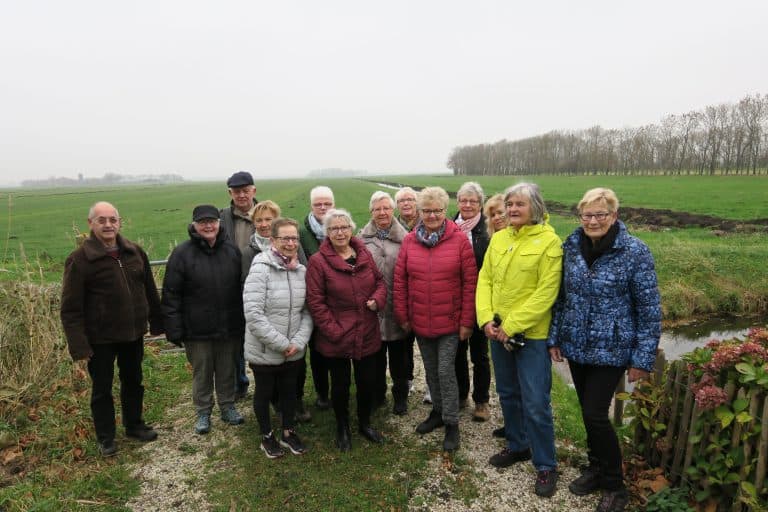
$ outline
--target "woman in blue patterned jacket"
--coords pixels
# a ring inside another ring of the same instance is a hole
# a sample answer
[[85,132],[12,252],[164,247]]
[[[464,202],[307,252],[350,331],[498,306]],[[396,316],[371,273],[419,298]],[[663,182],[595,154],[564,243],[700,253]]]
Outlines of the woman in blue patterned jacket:
[[626,370],[630,382],[646,378],[653,367],[660,335],[661,309],[653,257],[644,243],[628,233],[626,226],[618,218],[618,199],[612,190],[604,188],[588,190],[578,205],[578,214],[582,225],[567,238],[563,246],[563,279],[559,297],[555,304],[548,342],[552,359],[556,361],[567,359],[580,403],[587,434],[589,465],[568,487],[573,494],[584,495],[600,490],[604,491],[596,511],[623,511],[628,501],[628,495],[623,483],[621,452],[617,437],[608,416],[609,407],[615,388]]

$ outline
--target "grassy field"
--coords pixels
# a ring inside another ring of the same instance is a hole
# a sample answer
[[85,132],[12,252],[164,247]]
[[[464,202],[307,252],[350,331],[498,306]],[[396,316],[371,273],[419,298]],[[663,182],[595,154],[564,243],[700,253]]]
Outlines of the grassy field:
[[[228,204],[226,187],[218,183],[190,183],[179,185],[93,189],[21,190],[0,192],[0,236],[3,244],[0,262],[0,279],[14,279],[22,272],[38,272],[40,266],[47,281],[59,281],[64,259],[73,248],[75,233],[87,230],[86,216],[89,206],[99,200],[109,200],[117,206],[124,220],[123,234],[142,243],[152,259],[165,259],[174,245],[187,238],[186,227],[195,204],[210,203],[221,206]],[[677,319],[722,314],[765,313],[768,308],[768,273],[763,271],[762,262],[768,259],[768,245],[763,234],[733,234],[723,237],[714,236],[710,230],[695,228],[652,231],[630,225],[635,234],[648,243],[656,259],[666,319]],[[559,177],[545,176],[534,178],[541,186],[546,199],[570,205],[577,202],[586,189],[600,185],[613,186],[624,206],[659,208],[738,219],[768,218],[768,177]],[[308,211],[308,192],[320,182],[314,180],[270,180],[258,182],[257,198],[271,198],[282,207],[284,216],[302,219]],[[349,209],[360,228],[368,219],[367,206],[371,192],[381,188],[374,182],[355,179],[335,179],[322,182],[333,188],[338,206]],[[464,180],[458,176],[396,176],[385,180],[416,185],[436,184],[454,192]],[[519,180],[500,177],[476,177],[489,195]],[[577,226],[575,218],[553,215],[552,223],[563,238]]]

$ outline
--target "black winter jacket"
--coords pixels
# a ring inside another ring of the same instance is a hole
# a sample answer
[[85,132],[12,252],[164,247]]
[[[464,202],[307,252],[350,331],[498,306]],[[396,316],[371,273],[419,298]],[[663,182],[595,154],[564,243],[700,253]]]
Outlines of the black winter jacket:
[[[476,264],[478,271],[481,269],[487,249],[489,244],[490,238],[487,231],[485,215],[481,213],[480,219],[477,225],[472,230],[472,243]],[[453,218],[454,222],[459,218],[459,212]]]
[[161,303],[168,340],[179,345],[183,342],[242,340],[244,333],[244,320],[241,284],[241,254],[237,247],[229,240],[222,225],[213,248],[195,232],[191,224],[188,229],[190,238],[174,249],[167,263]]

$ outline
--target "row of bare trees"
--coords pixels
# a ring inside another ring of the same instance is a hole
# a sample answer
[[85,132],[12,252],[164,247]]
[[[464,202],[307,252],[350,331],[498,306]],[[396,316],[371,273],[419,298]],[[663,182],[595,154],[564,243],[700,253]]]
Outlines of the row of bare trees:
[[666,116],[659,124],[652,124],[638,128],[604,129],[599,126],[577,131],[554,131],[541,135],[514,141],[501,140],[495,143],[456,147],[451,154],[446,165],[457,175],[608,174],[696,174],[703,175],[726,174],[763,174],[768,172],[768,95],[745,96],[736,104],[722,104],[683,114]]

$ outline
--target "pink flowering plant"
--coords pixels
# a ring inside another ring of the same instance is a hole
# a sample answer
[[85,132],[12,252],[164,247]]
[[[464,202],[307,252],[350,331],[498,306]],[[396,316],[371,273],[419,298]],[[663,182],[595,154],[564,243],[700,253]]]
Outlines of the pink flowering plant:
[[[689,442],[696,445],[703,445],[704,449],[694,455],[693,464],[687,468],[686,478],[698,488],[695,498],[699,501],[714,498],[728,497],[750,504],[765,502],[766,494],[750,483],[757,461],[757,450],[753,450],[751,455],[745,455],[744,443],[751,442],[760,434],[761,426],[749,409],[753,397],[764,397],[768,389],[768,330],[761,328],[752,328],[745,339],[734,339],[722,341],[713,340],[683,357],[688,369],[697,380],[691,389],[698,411],[698,417],[691,427]],[[741,389],[738,395],[734,392],[729,390]]]

